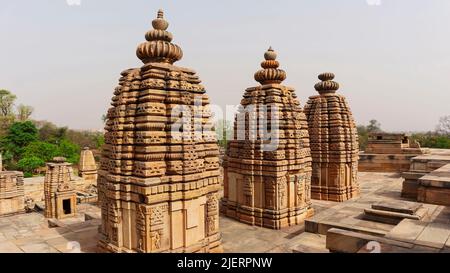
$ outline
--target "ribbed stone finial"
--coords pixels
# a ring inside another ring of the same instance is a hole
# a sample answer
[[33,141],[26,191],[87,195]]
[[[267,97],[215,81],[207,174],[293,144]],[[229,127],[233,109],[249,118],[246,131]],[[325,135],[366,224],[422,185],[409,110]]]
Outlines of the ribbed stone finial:
[[262,70],[256,72],[255,76],[255,80],[262,84],[262,85],[267,84],[279,84],[286,79],[286,74],[284,70],[278,69],[280,64],[276,61],[277,55],[271,46],[264,54],[265,61],[261,63]]
[[164,14],[163,10],[160,9],[158,12],[157,17],[157,19],[153,20],[152,23],[154,29],[159,30],[167,30],[168,26],[169,28],[169,24],[164,18]]
[[160,9],[157,14],[157,18],[151,22],[154,29],[147,32],[145,36],[147,42],[142,43],[137,50],[137,56],[145,63],[157,62],[164,63],[168,63],[172,64],[182,58],[183,54],[182,50],[179,46],[170,42],[173,40],[173,35],[167,31],[169,24],[164,18],[164,12]]
[[315,89],[319,92],[319,94],[331,93],[335,93],[339,88],[339,83],[338,83],[332,80],[336,77],[333,73],[326,72],[319,75],[318,79],[319,78],[322,82],[318,83],[315,85]]

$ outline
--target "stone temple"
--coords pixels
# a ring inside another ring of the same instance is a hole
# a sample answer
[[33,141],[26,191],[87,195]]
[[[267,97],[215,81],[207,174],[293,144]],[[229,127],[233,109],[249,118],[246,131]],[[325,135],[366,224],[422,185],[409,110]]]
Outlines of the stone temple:
[[55,157],[51,163],[47,163],[47,169],[44,182],[45,211],[44,213],[46,218],[52,218],[61,219],[75,216],[76,212],[77,198],[76,191],[73,182],[74,179],[72,165],[66,162],[66,159],[62,157]]
[[221,235],[219,231],[219,191],[220,187],[219,152],[216,135],[211,129],[209,100],[199,78],[193,70],[172,65],[183,57],[183,53],[180,47],[172,43],[173,35],[167,31],[169,24],[163,17],[163,11],[158,11],[158,17],[152,23],[154,29],[146,33],[146,41],[137,48],[137,56],[144,63],[143,67],[124,71],[112,99],[112,107],[108,112],[105,138],[106,143],[102,157],[98,183],[102,218],[100,248],[108,252],[141,252],[145,253],[166,252],[221,252]]
[[85,147],[82,151],[80,156],[79,167],[78,172],[79,170],[79,176],[83,178],[85,180],[92,181],[96,181],[97,179],[97,167],[93,153],[88,147]]
[[312,215],[310,194],[311,172],[311,158],[306,117],[301,108],[294,89],[280,84],[286,79],[286,73],[278,68],[280,63],[276,60],[277,54],[270,48],[265,54],[265,60],[262,64],[262,69],[255,74],[255,79],[262,85],[246,89],[234,126],[234,140],[230,141],[224,161],[224,197],[222,201],[221,211],[226,215],[248,224],[276,229],[303,223],[304,219]]
[[[0,166],[0,216],[10,215],[25,212],[25,202],[24,181],[24,177],[22,172],[2,171]],[[1,157],[0,160],[1,163]]]
[[335,93],[339,88],[339,84],[333,81],[335,76],[331,73],[323,73],[318,77],[322,82],[315,85],[315,89],[318,91],[319,95],[310,97],[305,109],[308,121],[309,133],[311,141],[312,167],[313,171],[312,176],[312,183],[311,194],[313,199],[341,202],[351,199],[359,195],[360,191],[357,179],[358,167],[358,157],[359,149],[357,129],[348,104],[345,97]]

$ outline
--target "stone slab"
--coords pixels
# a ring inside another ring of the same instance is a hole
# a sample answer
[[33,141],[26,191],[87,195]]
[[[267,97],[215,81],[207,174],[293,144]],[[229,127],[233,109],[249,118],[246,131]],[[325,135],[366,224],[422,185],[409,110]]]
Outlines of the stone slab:
[[450,225],[441,223],[437,223],[433,222],[434,223],[429,223],[418,237],[415,242],[416,244],[431,247],[443,249],[447,242],[450,235]]
[[404,219],[400,224],[393,228],[390,232],[386,234],[385,238],[393,239],[401,241],[409,242],[413,243],[419,236],[428,224],[426,222],[416,221],[417,220]]
[[349,253],[357,253],[365,246],[370,242],[384,243],[389,245],[406,248],[412,248],[414,244],[410,244],[387,239],[377,236],[370,235],[346,230],[338,229],[333,228],[329,230],[327,234],[326,245],[328,249],[332,252]]
[[401,213],[413,215],[416,211],[422,207],[424,205],[417,203],[398,200],[394,200],[396,201],[388,201],[380,202],[376,204],[372,205],[372,209],[377,210],[387,211]]

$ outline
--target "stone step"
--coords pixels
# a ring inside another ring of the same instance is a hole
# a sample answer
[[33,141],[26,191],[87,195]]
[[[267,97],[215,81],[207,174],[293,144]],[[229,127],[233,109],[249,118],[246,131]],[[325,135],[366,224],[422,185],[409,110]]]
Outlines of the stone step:
[[315,233],[319,234],[326,235],[329,230],[333,228],[336,228],[344,230],[357,232],[370,235],[378,236],[382,236],[386,235],[387,231],[382,230],[378,229],[363,227],[362,226],[346,224],[332,221],[327,221],[325,220],[320,222],[312,220],[305,220],[305,232]]
[[329,253],[329,251],[326,247],[326,236],[324,235],[310,233],[305,232],[298,236],[294,238],[295,241],[291,243],[291,242],[287,245],[290,251],[294,253]]
[[326,241],[326,246],[331,252],[348,253],[357,253],[364,247],[371,243],[376,246],[382,244],[386,244],[392,246],[408,249],[412,249],[414,245],[410,243],[401,242],[380,237],[347,230],[333,228],[328,231]]
[[390,202],[382,202],[372,205],[372,209],[377,210],[393,212],[407,214],[414,215],[419,209],[423,207],[423,204],[411,202],[401,201],[392,201]]
[[428,209],[422,207],[414,214],[413,215],[409,214],[396,212],[388,211],[373,209],[365,209],[364,219],[378,222],[396,225],[400,223],[402,220],[407,219],[416,220],[420,220],[426,217],[428,213]]

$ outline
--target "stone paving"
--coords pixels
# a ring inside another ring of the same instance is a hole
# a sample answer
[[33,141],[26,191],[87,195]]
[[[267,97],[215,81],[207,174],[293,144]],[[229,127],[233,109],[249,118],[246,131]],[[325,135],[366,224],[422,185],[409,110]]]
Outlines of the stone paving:
[[[96,246],[98,238],[98,227],[101,221],[97,219],[85,221],[85,213],[98,214],[100,208],[87,204],[79,205],[76,218],[62,220],[63,227],[49,228],[47,219],[40,213],[34,213],[17,215],[0,219],[0,253],[19,253],[23,252],[30,253],[72,252],[77,251],[68,243],[75,241],[80,244],[81,252],[96,252]],[[295,226],[279,230],[272,230],[243,224],[222,216],[220,220],[224,252],[253,253],[267,252],[272,253],[303,252],[328,252],[325,246],[325,235],[304,232],[304,225]],[[317,217],[321,217],[325,215],[331,215],[329,220],[390,232],[395,226],[363,220],[360,215],[374,203],[405,199],[400,197],[402,182],[400,175],[391,173],[360,173],[359,178],[361,186],[361,197],[355,200],[339,203],[324,201],[312,201]],[[434,205],[425,205],[433,211],[442,210],[442,207]]]

